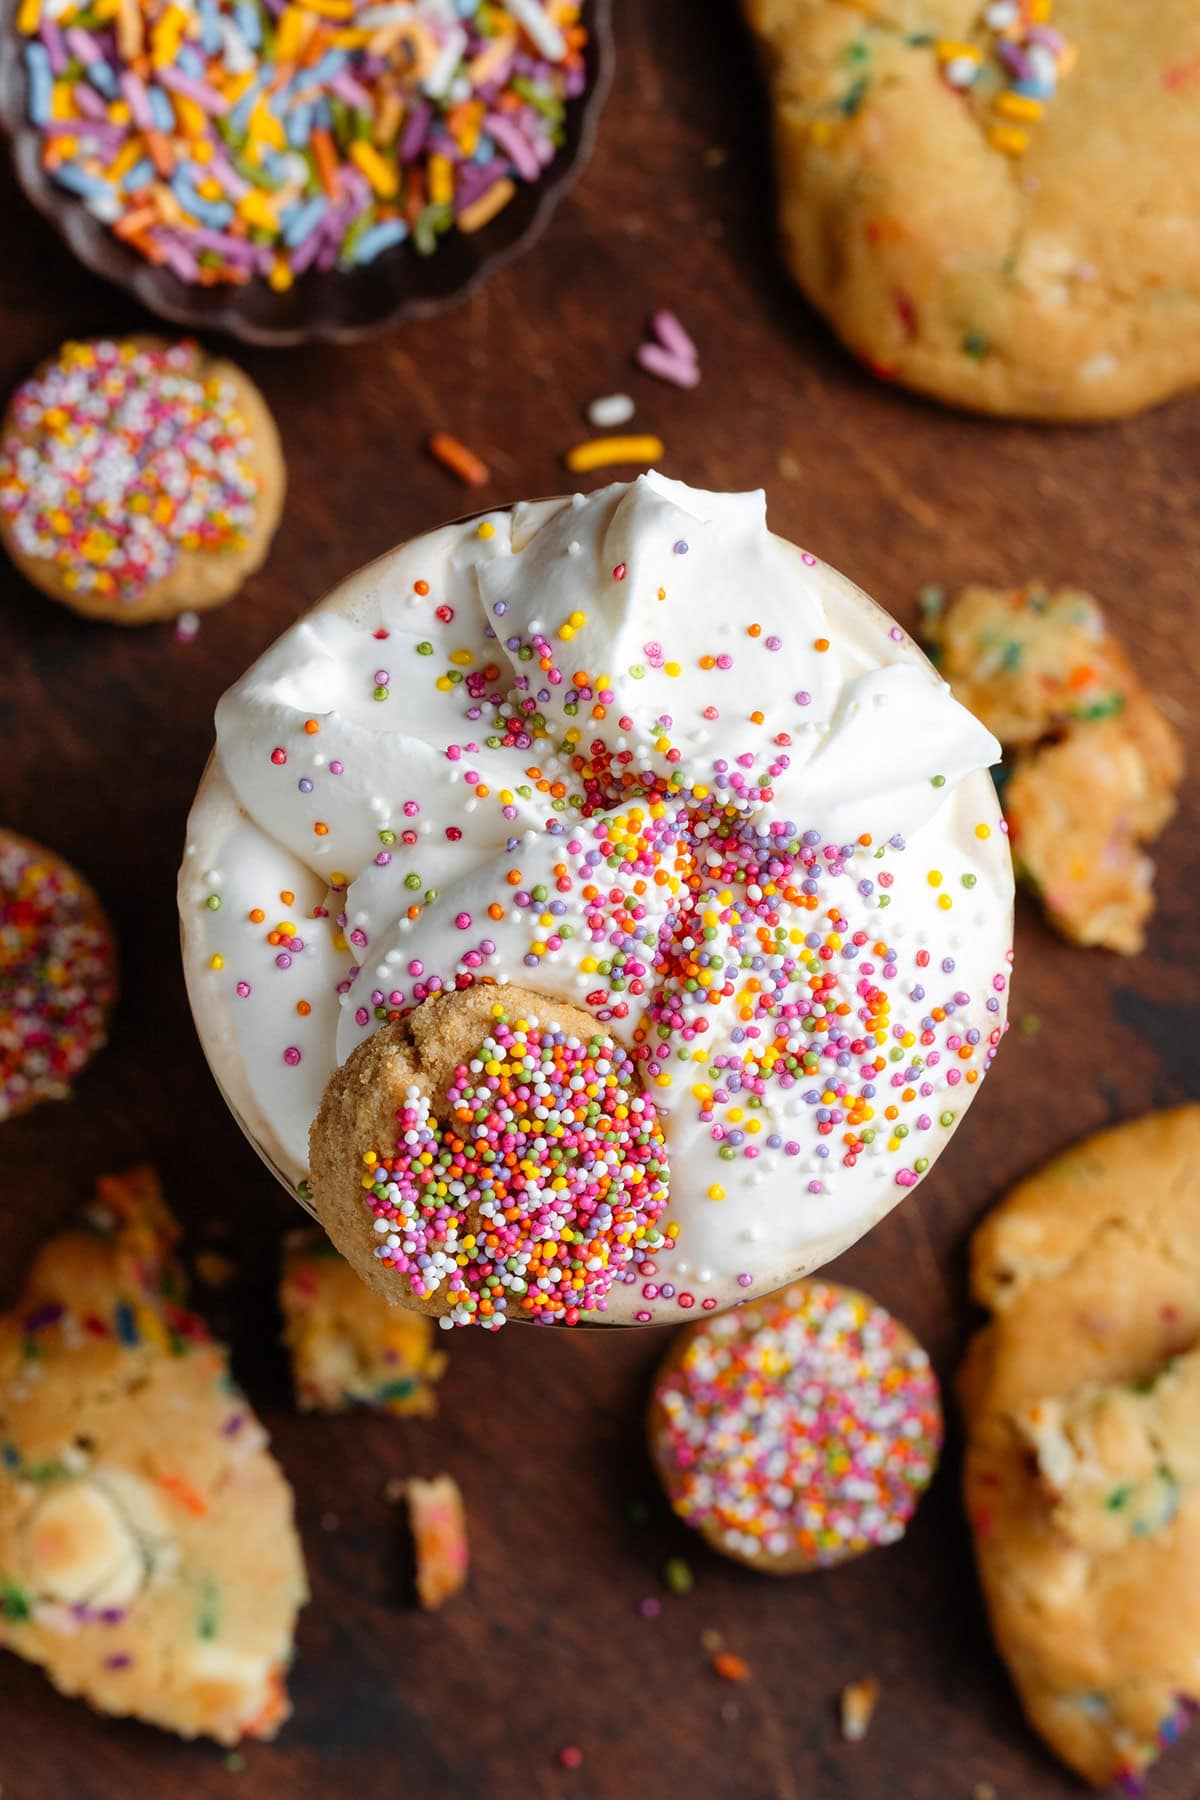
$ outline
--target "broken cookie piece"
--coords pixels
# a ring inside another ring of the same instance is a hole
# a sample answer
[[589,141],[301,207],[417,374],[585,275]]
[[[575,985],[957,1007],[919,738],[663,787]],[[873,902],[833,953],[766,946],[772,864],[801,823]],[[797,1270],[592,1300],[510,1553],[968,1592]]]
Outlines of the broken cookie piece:
[[428,1316],[397,1307],[366,1286],[318,1228],[301,1228],[286,1237],[280,1298],[285,1320],[285,1342],[290,1350],[297,1403],[302,1411],[340,1412],[361,1404],[404,1416],[430,1416],[437,1410],[434,1386],[445,1368],[446,1354],[433,1348],[436,1326]]
[[0,1321],[0,1643],[43,1668],[59,1689],[111,1714],[130,1715],[187,1737],[208,1736],[224,1744],[273,1736],[289,1712],[285,1684],[296,1616],[307,1592],[288,1483],[267,1449],[265,1432],[230,1377],[226,1352],[183,1304],[184,1278],[171,1253],[177,1231],[149,1169],[101,1181],[95,1206],[39,1252],[18,1305]]
[[464,1587],[468,1575],[469,1557],[465,1511],[461,1491],[452,1476],[444,1474],[428,1480],[414,1477],[406,1483],[404,1491],[415,1550],[417,1599],[424,1610],[437,1610]]
[[1177,735],[1141,682],[1094,599],[1084,592],[1031,583],[1011,591],[969,586],[948,606],[927,609],[925,637],[931,654],[957,697],[997,735],[1008,754],[1001,796],[1018,873],[1039,898],[1054,926],[1074,942],[1135,955],[1143,946],[1145,924],[1153,909],[1153,864],[1142,848],[1160,833],[1174,812],[1184,763]]

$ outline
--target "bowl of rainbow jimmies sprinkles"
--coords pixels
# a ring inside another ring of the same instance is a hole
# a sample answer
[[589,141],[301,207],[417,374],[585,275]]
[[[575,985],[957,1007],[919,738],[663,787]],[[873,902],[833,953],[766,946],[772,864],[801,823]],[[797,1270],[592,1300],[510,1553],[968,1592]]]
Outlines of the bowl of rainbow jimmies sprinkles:
[[178,323],[265,343],[355,339],[453,304],[533,241],[588,154],[610,70],[609,0],[0,0],[0,118],[10,133],[21,186],[88,268],[131,289],[147,308]]

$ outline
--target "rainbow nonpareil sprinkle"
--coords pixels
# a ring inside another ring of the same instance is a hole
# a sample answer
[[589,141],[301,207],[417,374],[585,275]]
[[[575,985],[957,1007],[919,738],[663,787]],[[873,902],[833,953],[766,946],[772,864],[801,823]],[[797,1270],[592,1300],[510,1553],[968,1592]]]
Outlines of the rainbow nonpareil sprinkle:
[[91,894],[68,866],[23,840],[0,833],[0,1121],[38,1100],[63,1097],[75,1076],[104,1041],[105,1022],[116,992],[114,945]]
[[658,1452],[669,1498],[677,1514],[741,1556],[802,1559],[811,1566],[824,1567],[901,1537],[936,1466],[943,1431],[937,1382],[926,1356],[891,1315],[861,1294],[816,1280],[696,1328],[681,1361],[659,1384],[654,1398],[666,1424]]
[[585,31],[573,0],[82,0],[21,0],[16,23],[24,36],[30,117],[43,136],[42,162],[53,178],[134,250],[191,284],[242,283],[263,277],[281,292],[306,270],[361,267],[406,240],[428,255],[448,230],[479,231],[511,201],[519,183],[537,182],[561,145],[566,105],[586,87]]
[[362,1182],[381,1238],[376,1257],[406,1276],[418,1299],[436,1295],[450,1303],[442,1324],[502,1325],[509,1309],[539,1322],[576,1323],[582,1314],[600,1310],[616,1276],[663,1242],[656,1228],[667,1201],[667,1156],[654,1101],[642,1092],[630,1056],[600,1032],[586,1042],[533,1020],[509,1020],[499,1013],[476,1058],[455,1070],[440,1124],[421,1089],[414,1084],[397,1116],[399,1134],[388,1155],[367,1151]]
[[70,590],[132,601],[170,575],[183,551],[230,551],[243,546],[254,523],[260,485],[252,465],[253,441],[230,384],[194,374],[198,349],[187,341],[162,347],[100,341],[69,343],[16,392],[9,415],[10,430],[0,448],[0,506],[21,554],[53,563]]

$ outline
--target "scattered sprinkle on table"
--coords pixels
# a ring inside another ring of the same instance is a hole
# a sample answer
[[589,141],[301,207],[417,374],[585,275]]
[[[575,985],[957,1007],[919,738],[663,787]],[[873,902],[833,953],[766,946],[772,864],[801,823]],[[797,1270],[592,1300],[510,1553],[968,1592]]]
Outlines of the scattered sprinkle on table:
[[584,93],[586,30],[572,0],[199,0],[22,0],[16,25],[24,37],[29,116],[42,135],[41,161],[49,174],[131,249],[192,285],[264,280],[283,292],[306,270],[361,267],[405,240],[427,256],[448,231],[477,232],[511,202],[520,183],[537,183],[561,147],[567,104]]
[[667,309],[659,309],[651,317],[651,339],[643,343],[636,352],[636,360],[644,370],[678,387],[692,388],[698,385],[700,379],[699,356],[697,347],[676,316]]
[[474,487],[485,486],[490,479],[490,468],[476,454],[449,433],[436,431],[428,438],[428,448],[431,455],[466,485]]
[[589,440],[576,445],[566,453],[565,462],[568,469],[575,473],[585,473],[620,464],[655,464],[663,458],[665,450],[662,440],[652,435],[602,437]]
[[629,395],[620,393],[595,398],[587,408],[587,420],[598,431],[611,431],[629,422],[635,411],[635,403]]
[[720,1651],[712,1657],[711,1666],[714,1673],[721,1679],[734,1684],[742,1684],[749,1680],[750,1672],[749,1665],[743,1658],[729,1651]]

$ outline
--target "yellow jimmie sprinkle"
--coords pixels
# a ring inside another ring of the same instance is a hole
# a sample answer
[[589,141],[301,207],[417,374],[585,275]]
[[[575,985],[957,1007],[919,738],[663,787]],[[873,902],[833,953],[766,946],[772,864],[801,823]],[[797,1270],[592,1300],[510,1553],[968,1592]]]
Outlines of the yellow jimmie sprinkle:
[[1031,122],[1038,120],[1044,112],[1044,104],[1038,99],[1006,90],[997,95],[993,103],[993,111],[998,115],[1008,120]]
[[375,193],[381,198],[387,200],[395,198],[399,187],[398,175],[395,166],[386,161],[366,139],[357,139],[350,145],[349,156],[367,179]]
[[992,123],[988,128],[987,135],[988,141],[993,148],[1004,154],[1015,157],[1023,155],[1028,149],[1030,141],[1029,133],[1020,126],[1013,124]]
[[584,473],[621,463],[651,463],[660,460],[664,453],[664,443],[654,435],[630,435],[595,438],[578,444],[566,453],[565,462],[568,469],[575,473]]

